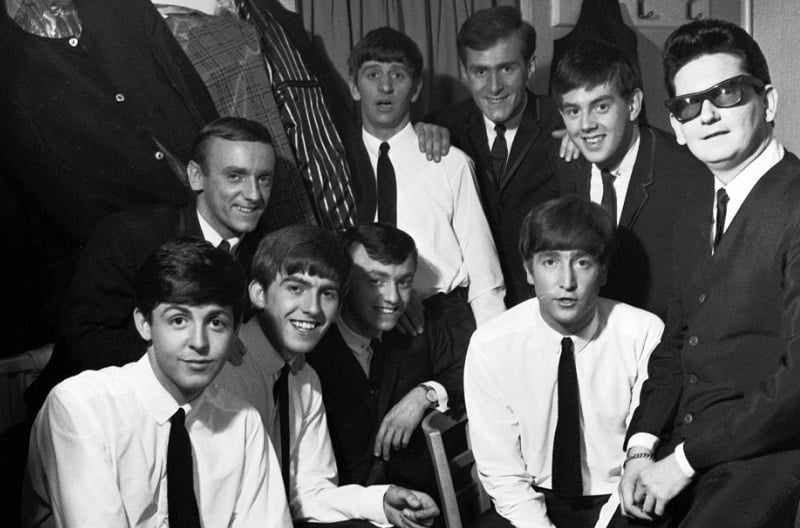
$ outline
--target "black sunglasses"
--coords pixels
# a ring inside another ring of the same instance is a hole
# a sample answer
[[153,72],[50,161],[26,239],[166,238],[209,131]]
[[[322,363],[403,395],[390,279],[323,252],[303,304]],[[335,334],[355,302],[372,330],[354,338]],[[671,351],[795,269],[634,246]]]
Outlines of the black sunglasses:
[[671,114],[681,123],[689,121],[700,115],[704,101],[709,100],[718,108],[727,108],[736,106],[742,103],[744,96],[744,87],[748,85],[753,87],[757,94],[761,92],[765,85],[761,80],[749,75],[740,75],[721,82],[705,90],[672,98],[665,101],[665,105]]

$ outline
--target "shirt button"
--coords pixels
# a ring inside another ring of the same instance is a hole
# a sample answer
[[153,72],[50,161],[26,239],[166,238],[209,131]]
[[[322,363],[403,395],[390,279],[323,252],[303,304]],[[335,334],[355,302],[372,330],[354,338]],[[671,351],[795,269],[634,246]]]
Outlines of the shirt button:
[[73,47],[73,48],[78,46],[79,41],[78,40],[76,37],[73,37],[68,40],[68,42],[69,46]]
[[117,93],[115,96],[115,100],[120,103],[125,101],[125,96],[121,93]]
[[701,304],[704,303],[706,299],[706,295],[703,293],[704,294],[700,294],[698,298],[698,302]]
[[684,423],[689,424],[693,422],[693,416],[691,413],[687,413],[684,417],[683,419]]
[[698,382],[698,378],[696,375],[692,374],[689,377],[689,383],[694,384],[695,384]]
[[161,161],[159,160],[163,160],[165,156],[163,152],[161,151],[156,151],[154,155],[155,159]]
[[699,340],[700,339],[696,336],[690,336],[688,342],[690,346],[695,346],[698,344]]

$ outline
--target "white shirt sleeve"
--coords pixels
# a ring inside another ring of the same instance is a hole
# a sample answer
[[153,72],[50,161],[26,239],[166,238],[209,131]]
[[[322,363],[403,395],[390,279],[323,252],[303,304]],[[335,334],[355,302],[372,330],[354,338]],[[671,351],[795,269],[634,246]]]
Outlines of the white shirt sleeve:
[[460,172],[451,180],[453,184],[454,206],[452,225],[460,246],[469,277],[468,299],[478,326],[505,311],[504,297],[505,287],[496,247],[476,190],[473,161],[468,158],[460,168]]
[[[75,527],[86,526],[106,526],[129,527],[122,496],[111,466],[114,462],[109,455],[100,426],[81,400],[62,387],[54,390],[41,410],[32,430],[23,505],[23,526],[49,526],[55,519],[55,526]],[[44,518],[45,510],[38,508],[40,504],[49,504],[53,519]]]
[[521,437],[517,418],[508,405],[504,404],[504,397],[502,389],[501,366],[473,339],[469,346],[465,367],[465,396],[471,444],[482,484],[492,498],[497,512],[518,528],[553,528],[547,515],[544,496],[532,488],[533,477],[528,473],[521,451]]
[[338,486],[338,474],[333,450],[328,431],[326,416],[322,400],[320,384],[317,376],[314,372],[311,381],[311,398],[307,404],[298,402],[296,409],[302,409],[303,415],[302,426],[293,440],[292,454],[294,473],[292,480],[294,484],[290,492],[290,504],[293,521],[329,523],[352,519],[364,519],[381,524],[388,523],[383,507],[383,498],[389,486],[373,486],[367,487],[356,485]]
[[262,528],[266,526],[285,527],[292,528],[280,467],[268,437],[265,433],[260,415],[253,408],[247,418],[247,434],[244,453],[245,461],[241,484],[241,490],[237,498],[234,521],[231,527],[243,527]]

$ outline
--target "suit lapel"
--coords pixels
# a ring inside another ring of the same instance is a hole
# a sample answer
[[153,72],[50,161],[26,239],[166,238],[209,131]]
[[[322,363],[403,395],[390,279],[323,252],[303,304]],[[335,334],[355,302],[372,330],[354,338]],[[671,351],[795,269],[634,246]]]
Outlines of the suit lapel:
[[638,152],[628,186],[619,225],[631,228],[646,202],[648,198],[647,187],[653,183],[653,175],[656,143],[653,131],[648,128],[641,128],[640,141]]
[[493,166],[491,161],[483,115],[478,107],[473,102],[467,121],[468,138],[473,151],[477,154],[476,164],[484,168],[484,174],[479,174],[478,178],[494,178]]
[[540,134],[539,120],[537,104],[537,100],[533,94],[528,92],[528,101],[521,121],[512,145],[502,182],[499,187],[501,192],[515,175],[526,155]]
[[197,210],[195,201],[192,201],[184,208],[181,211],[179,222],[180,222],[178,233],[182,236],[187,236],[201,239],[204,239],[201,227],[199,223]]

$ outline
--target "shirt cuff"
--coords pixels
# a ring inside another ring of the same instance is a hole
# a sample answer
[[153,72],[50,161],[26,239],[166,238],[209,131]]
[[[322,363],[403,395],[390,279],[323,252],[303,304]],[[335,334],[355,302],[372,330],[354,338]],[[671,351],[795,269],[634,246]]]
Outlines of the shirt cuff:
[[444,414],[449,408],[449,400],[448,395],[446,390],[442,384],[436,381],[431,380],[423,382],[422,385],[425,385],[431,388],[435,391],[437,398],[437,404],[434,409]]
[[390,486],[388,485],[375,485],[364,487],[360,499],[359,511],[364,519],[382,526],[391,526],[386,515],[384,507],[384,497]]
[[476,322],[476,326],[479,327],[496,316],[504,312],[506,308],[504,299],[505,295],[505,286],[501,286],[485,291],[471,299],[469,302],[471,308]]
[[642,433],[636,433],[629,438],[628,443],[628,451],[633,447],[642,447],[654,452],[659,443],[659,437],[653,434],[641,432]]
[[688,461],[685,455],[684,448],[684,443],[679,443],[681,444],[677,445],[674,451],[676,461],[681,470],[687,478],[693,478],[696,472]]

